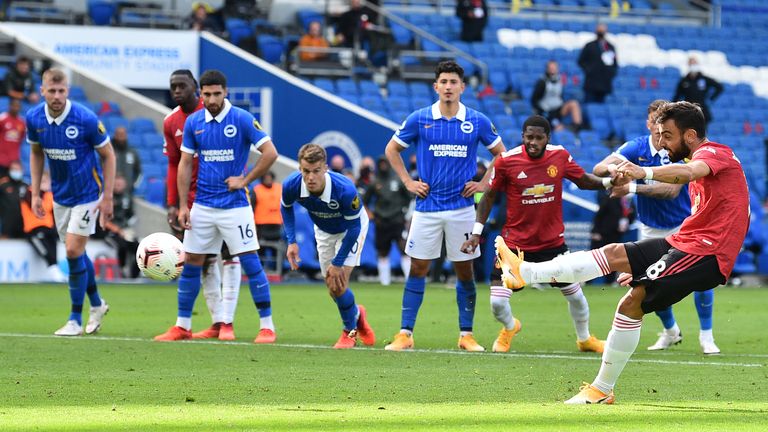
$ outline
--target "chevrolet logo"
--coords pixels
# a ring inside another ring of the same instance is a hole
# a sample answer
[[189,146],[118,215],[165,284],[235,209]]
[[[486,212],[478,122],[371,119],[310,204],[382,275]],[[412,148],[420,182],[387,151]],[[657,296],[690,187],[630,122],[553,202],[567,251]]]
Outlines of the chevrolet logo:
[[554,192],[554,185],[537,184],[532,187],[525,189],[522,194],[524,196],[542,197],[549,193]]

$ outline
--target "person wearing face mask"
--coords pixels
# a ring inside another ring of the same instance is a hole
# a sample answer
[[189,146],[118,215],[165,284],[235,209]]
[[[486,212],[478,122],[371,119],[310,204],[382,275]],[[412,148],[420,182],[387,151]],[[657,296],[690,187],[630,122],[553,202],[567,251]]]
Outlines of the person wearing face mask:
[[536,114],[541,115],[548,119],[556,131],[564,128],[562,118],[566,116],[571,116],[573,127],[577,132],[581,127],[582,123],[582,116],[581,107],[578,101],[572,100],[564,101],[563,96],[563,84],[559,71],[558,62],[551,60],[547,62],[545,74],[536,82],[531,98],[531,103]]
[[[26,238],[38,255],[46,261],[47,269],[44,280],[52,282],[66,282],[67,278],[62,272],[58,265],[57,246],[59,239],[53,216],[53,195],[51,191],[51,183],[49,171],[44,171],[41,179],[40,192],[45,213],[42,217],[38,217],[33,211],[31,206],[32,196],[31,190],[27,188],[20,205],[23,222],[23,231]],[[18,169],[16,176],[21,173]]]
[[709,101],[713,102],[719,97],[723,90],[723,86],[717,81],[703,74],[699,63],[696,57],[691,56],[688,61],[689,67],[689,73],[680,79],[673,97],[672,101],[680,101],[682,100],[698,104],[702,110],[707,124],[711,123],[712,117],[709,107]]
[[128,135],[125,127],[117,127],[114,132],[112,139],[116,160],[116,174],[122,176],[127,183],[124,195],[132,199],[134,188],[141,182],[142,176],[142,171],[140,158],[138,152],[128,144]]
[[23,238],[23,222],[20,207],[20,203],[22,198],[26,193],[28,186],[23,180],[23,170],[20,162],[17,160],[10,163],[8,174],[0,179],[0,237],[5,238]]
[[485,0],[459,0],[456,6],[456,16],[462,21],[461,40],[467,42],[482,42],[483,38],[483,33],[488,21],[488,8]]
[[614,45],[607,41],[606,37],[607,31],[607,26],[601,23],[596,26],[596,39],[586,44],[583,48],[578,59],[578,64],[584,73],[584,83],[585,103],[604,103],[606,96],[612,93],[612,82],[618,71],[618,64]]
[[21,101],[15,98],[10,98],[8,112],[0,114],[0,178],[8,174],[9,167],[12,162],[20,160],[20,150],[21,144],[26,132],[26,127],[24,119],[20,117]]

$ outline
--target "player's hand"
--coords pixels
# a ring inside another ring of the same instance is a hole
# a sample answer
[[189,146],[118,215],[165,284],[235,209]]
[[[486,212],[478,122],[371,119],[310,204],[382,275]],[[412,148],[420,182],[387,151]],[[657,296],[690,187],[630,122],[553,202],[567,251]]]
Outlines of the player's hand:
[[421,198],[426,198],[429,191],[429,185],[421,180],[409,180],[405,185],[409,192]]
[[114,210],[113,202],[113,198],[109,197],[103,196],[98,206],[100,214],[100,219],[99,217],[100,224],[103,229],[107,229],[107,223],[113,219],[113,208]]
[[190,211],[186,206],[179,209],[177,217],[178,222],[182,229],[191,229],[191,224]]
[[38,218],[41,218],[45,216],[45,210],[43,206],[42,198],[38,195],[37,196],[33,196],[31,199],[31,206],[34,213]]
[[287,245],[286,256],[289,262],[290,268],[293,270],[299,270],[299,263],[302,261],[299,257],[299,246],[295,243]]
[[469,181],[465,185],[462,191],[461,195],[466,198],[473,197],[475,193],[482,193],[486,192],[488,188],[487,185],[482,182]]
[[172,206],[167,209],[167,221],[171,229],[175,232],[180,232],[184,230],[180,224],[179,226],[178,217],[179,208],[175,206]]
[[629,273],[627,273],[621,272],[617,277],[617,282],[622,286],[630,286],[630,282],[633,280],[633,276]]
[[334,293],[339,293],[345,288],[346,284],[345,277],[345,273],[343,267],[337,266],[331,264],[328,268],[326,275],[326,282],[330,291]]
[[468,254],[472,254],[480,243],[480,235],[472,234],[468,240],[463,243],[460,250],[464,253]]
[[616,169],[616,175],[612,179],[614,186],[618,186],[629,183],[634,180],[645,178],[645,170],[629,161],[624,161],[618,165]]
[[617,186],[613,186],[610,190],[610,197],[613,198],[620,198],[629,194],[629,183]]
[[233,176],[229,177],[224,181],[227,183],[229,191],[234,191],[246,188],[247,184],[245,180],[245,177],[241,175],[242,176]]

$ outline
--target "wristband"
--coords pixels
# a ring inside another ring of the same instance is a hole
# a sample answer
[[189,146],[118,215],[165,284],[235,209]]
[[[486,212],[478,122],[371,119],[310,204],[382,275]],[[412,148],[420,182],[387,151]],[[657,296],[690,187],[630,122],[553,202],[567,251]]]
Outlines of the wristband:
[[612,181],[613,180],[609,177],[604,177],[606,178],[602,178],[602,184],[605,189],[609,189],[613,186]]
[[637,184],[633,182],[628,184],[629,193],[637,194]]
[[482,234],[484,228],[484,224],[477,222],[475,222],[475,223],[472,230],[472,235],[478,235],[478,236]]
[[645,173],[645,180],[652,180],[653,178],[653,171],[651,168],[647,167],[643,167],[643,169]]

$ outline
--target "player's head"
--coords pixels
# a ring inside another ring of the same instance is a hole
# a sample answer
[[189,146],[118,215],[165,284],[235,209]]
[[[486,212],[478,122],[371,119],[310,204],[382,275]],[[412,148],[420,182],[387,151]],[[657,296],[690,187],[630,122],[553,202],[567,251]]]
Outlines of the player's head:
[[170,90],[172,98],[177,105],[183,105],[197,99],[197,83],[192,72],[186,69],[180,69],[173,72],[170,77]]
[[647,117],[646,126],[651,134],[653,144],[657,149],[659,149],[658,145],[660,134],[659,128],[656,124],[657,111],[664,105],[669,102],[662,99],[657,99],[650,103],[647,108]]
[[299,168],[303,181],[310,193],[314,195],[320,195],[323,191],[325,187],[325,175],[327,171],[327,156],[324,148],[316,144],[309,143],[301,147],[298,154]]
[[61,113],[65,107],[69,89],[67,76],[61,69],[52,68],[45,71],[42,76],[41,92],[45,100],[49,110],[53,114]]
[[657,112],[656,124],[660,125],[660,147],[666,149],[672,162],[677,162],[690,156],[692,146],[702,142],[706,134],[704,116],[699,104],[682,101],[664,104]]
[[464,69],[457,63],[451,60],[440,62],[435,69],[435,80],[433,87],[437,93],[441,102],[445,102],[449,103],[458,102],[465,88],[464,79]]
[[523,125],[522,132],[522,137],[523,145],[527,154],[531,158],[536,159],[543,156],[546,146],[549,142],[551,133],[551,126],[549,122],[545,117],[538,115],[534,115],[527,118]]
[[227,95],[227,86],[225,74],[217,70],[207,70],[200,76],[200,92],[203,99],[203,103],[206,109],[214,117],[220,113],[224,106],[224,101]]

